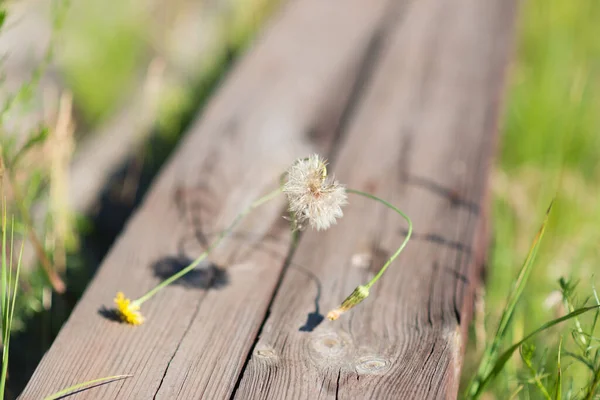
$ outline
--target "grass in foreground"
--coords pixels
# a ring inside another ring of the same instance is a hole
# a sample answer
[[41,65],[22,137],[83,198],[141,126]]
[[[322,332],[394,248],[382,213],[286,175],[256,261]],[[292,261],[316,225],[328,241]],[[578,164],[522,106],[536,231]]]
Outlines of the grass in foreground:
[[[18,258],[14,257],[15,250],[14,217],[10,225],[10,235],[8,230],[6,200],[0,183],[0,197],[2,198],[0,202],[1,214],[1,239],[0,286],[0,317],[0,326],[2,345],[2,365],[0,371],[0,399],[6,399],[5,395],[8,371],[10,348],[10,343],[12,324],[14,317],[15,307],[19,285],[19,279],[22,263],[23,241],[19,252]],[[92,386],[126,378],[131,377],[131,375],[117,375],[108,377],[96,379],[77,384],[45,397],[44,400],[54,400],[78,390],[83,390]],[[0,172],[0,182],[2,178],[1,170]]]
[[[517,57],[512,73],[503,132],[503,149],[494,179],[494,244],[489,262],[489,274],[481,307],[486,310],[475,317],[474,336],[467,351],[463,376],[466,381],[475,376],[484,335],[501,319],[501,311],[506,303],[506,294],[527,251],[527,246],[549,198],[557,194],[544,241],[540,246],[536,266],[532,271],[528,285],[506,331],[505,343],[515,342],[546,322],[567,314],[577,307],[597,304],[595,289],[599,283],[597,270],[600,259],[600,179],[600,112],[600,43],[597,39],[597,22],[600,18],[600,2],[593,0],[572,2],[560,0],[531,0],[521,3]],[[589,388],[590,379],[598,376],[598,367],[594,347],[599,345],[597,339],[588,338],[585,343],[580,338],[598,333],[594,312],[536,335],[510,359],[485,392],[486,399],[530,398],[548,398],[540,388],[543,384],[550,395],[556,394],[554,388],[560,385],[562,398],[585,398],[589,394],[577,388]]]
[[[542,238],[546,229],[552,205],[549,206],[544,221],[535,238],[524,263],[519,272],[510,291],[495,334],[493,338],[487,345],[484,351],[478,367],[465,392],[465,399],[479,399],[483,394],[487,386],[502,373],[507,363],[516,351],[520,351],[521,359],[531,375],[524,382],[518,385],[511,398],[522,392],[525,384],[534,385],[538,390],[539,395],[549,400],[562,398],[563,393],[563,376],[560,363],[562,352],[562,338],[559,343],[557,358],[557,375],[545,374],[539,371],[534,362],[535,347],[529,343],[530,339],[565,321],[574,320],[573,341],[579,348],[579,353],[564,352],[569,357],[589,368],[592,373],[587,383],[574,394],[572,390],[573,386],[571,382],[568,398],[581,395],[586,399],[592,399],[596,394],[600,378],[600,346],[592,344],[592,340],[600,314],[600,302],[594,288],[594,298],[596,304],[575,309],[572,304],[568,303],[567,314],[547,322],[500,353],[501,346],[505,345],[508,330],[520,299],[526,288]],[[580,316],[590,311],[595,311],[590,329],[586,333],[580,320]],[[561,281],[564,301],[569,301],[569,286],[565,281]]]

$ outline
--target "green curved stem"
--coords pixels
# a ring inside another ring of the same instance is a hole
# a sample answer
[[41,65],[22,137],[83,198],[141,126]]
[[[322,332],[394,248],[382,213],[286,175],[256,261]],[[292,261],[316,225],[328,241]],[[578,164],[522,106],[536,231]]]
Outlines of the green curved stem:
[[408,225],[408,232],[404,240],[398,249],[386,262],[375,276],[365,285],[360,285],[346,298],[338,308],[332,310],[327,314],[327,318],[332,321],[338,319],[340,315],[354,307],[360,303],[369,296],[369,290],[381,277],[385,272],[389,266],[403,250],[408,242],[412,234],[412,222],[408,216],[400,210],[390,203],[374,195],[353,189],[346,189],[346,193],[351,193],[363,196],[381,203],[395,211],[407,221]]
[[352,189],[346,189],[347,192],[363,196],[379,202],[383,204],[396,212],[406,220],[408,225],[408,231],[406,236],[400,247],[397,250],[386,262],[381,268],[379,272],[364,286],[369,289],[376,283],[385,272],[389,266],[397,257],[404,249],[410,238],[412,234],[413,227],[411,219],[403,212],[396,207],[390,203],[382,199],[368,193]]
[[138,299],[133,301],[132,304],[136,305],[140,305],[152,297],[164,287],[175,281],[195,268],[208,256],[210,252],[216,248],[221,242],[237,225],[243,218],[256,208],[274,198],[281,193],[281,187],[256,200],[236,217],[229,227],[222,231],[212,244],[197,258],[191,263],[183,269],[162,282],[154,288]]

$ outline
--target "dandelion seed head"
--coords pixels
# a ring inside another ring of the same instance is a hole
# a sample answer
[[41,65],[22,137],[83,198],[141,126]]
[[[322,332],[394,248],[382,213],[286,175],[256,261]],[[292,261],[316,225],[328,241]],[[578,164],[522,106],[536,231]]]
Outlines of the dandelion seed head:
[[345,187],[332,177],[327,176],[327,162],[315,153],[307,158],[298,159],[287,171],[286,179],[283,189],[289,203],[289,210],[294,216],[296,225],[301,225],[307,221],[314,230],[325,230],[335,223],[337,219],[343,216],[342,206],[347,205],[347,196]]
[[118,314],[122,321],[132,325],[140,325],[145,321],[139,310],[140,306],[134,303],[128,298],[126,298],[122,292],[118,292],[114,300]]

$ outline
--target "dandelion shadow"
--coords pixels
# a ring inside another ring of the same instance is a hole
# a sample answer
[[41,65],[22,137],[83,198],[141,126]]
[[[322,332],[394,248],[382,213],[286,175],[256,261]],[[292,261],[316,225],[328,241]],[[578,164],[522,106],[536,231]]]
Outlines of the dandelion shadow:
[[[191,271],[172,283],[170,285],[179,285],[186,288],[209,289],[221,289],[229,283],[229,276],[227,270],[218,266],[213,263],[208,262]],[[174,257],[170,256],[159,260],[152,265],[155,277],[164,280],[188,266],[194,260],[181,256]],[[113,308],[108,308],[103,304],[98,310],[99,315],[108,320],[115,322],[124,323],[117,309]]]
[[310,332],[314,331],[314,329],[322,323],[324,319],[324,315],[322,315],[319,311],[318,305],[317,304],[315,311],[308,314],[307,316],[307,320],[305,324],[299,328],[299,331],[304,332]]
[[98,314],[104,318],[113,322],[117,322],[121,323],[123,322],[120,317],[116,309],[112,308],[108,308],[104,305],[98,310]]
[[420,176],[413,175],[407,177],[406,180],[407,184],[423,188],[435,194],[448,200],[452,206],[463,208],[476,215],[479,215],[480,209],[479,205],[475,202],[464,199],[459,191],[455,189],[448,188],[428,178]]
[[324,315],[320,313],[319,301],[321,296],[322,288],[320,281],[316,275],[307,269],[298,265],[290,264],[290,267],[295,269],[304,274],[315,283],[317,289],[317,293],[314,302],[314,311],[307,314],[307,319],[305,324],[299,328],[299,331],[304,332],[312,332],[318,326],[322,323],[324,319]]
[[[269,246],[278,246],[278,242],[283,239],[276,234],[272,233],[261,237],[262,240],[255,240],[259,238],[255,233],[249,232],[239,231],[233,233],[228,237],[232,240],[240,241],[240,244],[246,242],[253,242],[253,244],[244,250],[240,250],[233,255],[233,259],[248,257],[250,253],[257,251],[265,253],[278,258],[285,259],[284,263],[290,268],[293,268],[304,274],[315,283],[317,292],[314,301],[314,309],[307,314],[306,321],[298,330],[302,332],[311,332],[324,321],[325,317],[321,314],[319,304],[322,291],[322,286],[319,279],[313,272],[298,264],[291,261],[293,253],[284,254]],[[284,226],[288,227],[286,221]]]
[[[227,265],[234,265],[236,260],[248,258],[251,253],[258,251],[278,258],[285,259],[290,268],[294,268],[308,276],[316,284],[317,292],[314,302],[314,309],[307,314],[306,323],[298,329],[303,332],[311,332],[324,321],[325,317],[320,312],[319,303],[322,291],[321,284],[317,276],[310,271],[289,261],[289,255],[282,251],[281,241],[288,241],[279,234],[282,228],[288,229],[288,222],[282,219],[276,228],[266,234],[260,234],[244,231],[232,231],[227,236],[227,240],[239,243],[228,258]],[[218,230],[210,232],[203,230],[199,221],[192,221],[193,232],[185,235],[179,240],[176,255],[164,257],[151,265],[155,277],[165,280],[191,264],[195,260],[185,254],[190,254],[190,247],[194,248],[194,253],[207,248],[209,243],[222,232]],[[207,259],[197,267],[173,282],[172,285],[180,285],[187,288],[212,289],[219,289],[230,283],[229,268],[216,265],[210,262],[210,254]],[[119,316],[115,311],[104,308],[98,312],[109,319],[120,321]]]
[[[179,285],[187,288],[210,289],[221,289],[229,283],[229,275],[226,268],[223,268],[213,263],[207,262],[190,271],[183,276],[172,283],[171,285]],[[177,256],[167,256],[155,262],[152,266],[154,272],[154,276],[162,280],[165,280],[186,267],[193,262],[193,259],[182,255]]]
[[[291,261],[295,249],[293,243],[290,252],[286,255],[272,248],[269,248],[269,244],[276,246],[278,241],[282,239],[274,234],[262,237],[263,241],[257,241],[247,249],[236,254],[234,258],[242,257],[247,257],[250,252],[259,251],[269,254],[274,257],[285,259],[285,264],[284,271],[288,268],[293,268],[304,274],[316,284],[317,293],[314,302],[314,310],[308,313],[305,324],[300,327],[298,331],[305,332],[311,332],[324,321],[324,315],[320,313],[320,308],[319,304],[322,291],[322,286],[319,279],[314,273],[302,266]],[[233,232],[230,237],[234,240],[248,241],[255,237],[255,234],[247,232]],[[285,225],[287,228],[287,221]]]
[[[269,243],[275,245],[282,239],[274,235],[261,235],[251,232],[233,232],[227,235],[227,240],[238,242],[224,266],[218,265],[210,261],[211,256],[210,252],[206,259],[193,269],[175,281],[170,285],[179,285],[189,288],[206,289],[220,289],[230,283],[230,266],[236,264],[236,260],[248,258],[251,253],[258,251],[280,258],[285,258],[283,254],[269,247]],[[194,253],[200,254],[206,247],[197,238],[197,232],[193,235],[183,237],[179,243],[177,255],[164,257],[156,262],[151,266],[155,277],[165,280],[190,265],[195,259],[186,255],[191,252],[186,249],[186,245],[196,246]],[[204,238],[215,239],[221,232],[203,233]]]
[[[294,250],[294,244],[292,244],[291,253],[285,255],[268,247],[269,243],[277,246],[277,241],[282,240],[276,235],[268,235],[263,237],[263,241],[258,241],[244,252],[236,254],[236,257],[246,257],[250,252],[257,251],[261,251],[269,254],[275,257],[285,258],[286,267],[293,268],[304,274],[316,284],[317,293],[314,302],[314,310],[308,313],[305,324],[300,327],[298,331],[305,332],[311,332],[324,321],[324,315],[320,313],[320,308],[319,304],[322,291],[322,286],[319,279],[314,273],[300,265],[292,262],[291,260]],[[246,232],[235,232],[230,237],[235,240],[249,240],[254,234]],[[284,271],[288,268],[284,267]]]

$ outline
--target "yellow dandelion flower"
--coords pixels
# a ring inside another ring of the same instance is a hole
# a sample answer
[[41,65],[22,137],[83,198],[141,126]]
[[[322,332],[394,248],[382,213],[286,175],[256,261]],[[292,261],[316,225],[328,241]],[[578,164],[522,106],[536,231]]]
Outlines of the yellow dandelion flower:
[[114,300],[117,310],[118,314],[122,321],[132,325],[139,325],[143,323],[144,319],[139,310],[140,306],[136,303],[132,303],[130,299],[125,297],[122,292],[118,292]]

